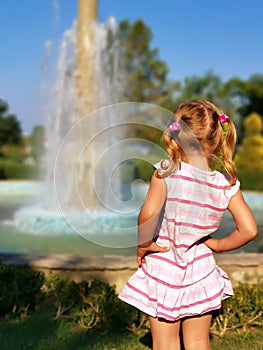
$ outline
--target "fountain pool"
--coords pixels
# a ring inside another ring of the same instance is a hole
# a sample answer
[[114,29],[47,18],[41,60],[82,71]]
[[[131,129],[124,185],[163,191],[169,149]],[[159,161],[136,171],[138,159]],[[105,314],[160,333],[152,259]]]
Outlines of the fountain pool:
[[[42,185],[36,182],[12,182],[4,181],[0,183],[0,251],[4,253],[41,254],[66,254],[82,256],[118,255],[129,256],[134,256],[136,251],[135,247],[128,244],[126,248],[115,248],[99,245],[81,237],[80,235],[72,230],[65,221],[62,226],[67,227],[67,232],[57,229],[56,232],[43,228],[41,232],[30,232],[14,221],[14,215],[20,207],[34,208],[33,202],[41,196]],[[259,235],[255,240],[241,249],[233,252],[263,252],[263,219],[262,215],[263,201],[263,194],[249,192],[245,192],[244,195],[253,211],[259,226]],[[218,236],[222,236],[234,226],[230,216],[225,215],[222,223],[217,233]],[[136,239],[136,230],[134,230],[132,239]],[[116,241],[124,238],[116,237]]]

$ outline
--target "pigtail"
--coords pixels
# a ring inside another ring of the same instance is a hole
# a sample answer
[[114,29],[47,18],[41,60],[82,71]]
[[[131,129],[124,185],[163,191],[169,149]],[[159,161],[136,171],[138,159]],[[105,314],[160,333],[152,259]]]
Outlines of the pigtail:
[[179,163],[180,157],[180,149],[178,143],[178,138],[179,130],[181,129],[175,130],[171,130],[171,126],[167,128],[163,134],[162,139],[163,142],[167,152],[169,156],[169,159],[166,159],[161,162],[161,168],[157,170],[157,171],[156,175],[161,178],[168,176],[177,169]]
[[222,153],[222,161],[225,168],[230,177],[229,185],[233,185],[237,182],[237,177],[233,162],[233,154],[235,150],[236,140],[236,130],[233,122],[229,119],[228,118],[226,122],[224,122],[224,127],[226,124],[227,130],[223,130],[223,138],[221,151]]

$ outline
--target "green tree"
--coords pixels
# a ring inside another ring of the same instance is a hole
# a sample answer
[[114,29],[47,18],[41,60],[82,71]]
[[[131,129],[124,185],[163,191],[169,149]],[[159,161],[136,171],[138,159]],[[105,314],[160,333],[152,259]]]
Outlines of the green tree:
[[28,159],[26,139],[22,134],[22,129],[19,121],[14,114],[9,113],[9,107],[7,102],[1,99],[0,100],[0,179],[27,179],[36,177],[36,171],[34,166],[28,162]]
[[[113,48],[117,47],[119,56],[117,73],[121,82],[122,90],[118,96],[118,102],[132,102],[147,103],[159,106],[169,110],[174,109],[174,95],[179,87],[178,83],[169,81],[168,76],[169,71],[165,62],[160,59],[158,48],[152,48],[151,42],[153,37],[150,27],[149,29],[142,20],[137,20],[132,23],[127,20],[123,20],[119,24],[116,32],[109,32],[108,39],[108,53]],[[154,115],[149,111],[143,110],[143,112],[136,108],[129,114],[129,120],[132,124],[127,124],[121,128],[121,133],[127,136],[127,138],[137,138],[150,141],[147,145],[159,144],[162,131],[148,125],[147,120],[153,121],[154,117],[160,120],[160,115]],[[144,178],[150,177],[152,173],[152,167],[146,167],[145,164],[139,160],[128,161],[125,165],[134,176],[140,175]],[[114,75],[113,62],[108,65],[106,74],[109,76]],[[124,174],[125,179],[128,177]]]
[[1,99],[0,100],[0,147],[2,147],[6,145],[20,145],[22,142],[22,129],[19,121],[15,115],[9,113],[9,108],[8,103]]
[[263,106],[260,87],[261,85],[261,76],[255,74],[248,82],[235,78],[233,78],[224,83],[219,76],[214,74],[212,71],[208,71],[204,76],[194,76],[185,78],[181,86],[179,95],[177,93],[176,105],[181,102],[191,99],[205,99],[210,101],[217,105],[224,113],[228,114],[234,122],[237,129],[238,143],[241,143],[242,139],[244,136],[243,117],[252,111],[259,111],[259,105]]
[[239,111],[242,116],[245,116],[253,112],[258,112],[262,117],[263,113],[263,74],[253,74],[248,80],[244,80],[237,78],[233,78],[229,80],[226,84],[226,88],[232,96],[239,100],[240,108],[239,106]]
[[238,175],[245,188],[249,189],[253,189],[262,190],[263,188],[262,177],[263,179],[263,143],[262,128],[263,124],[262,121],[262,117],[258,114],[254,112],[248,115],[244,120],[245,136],[242,141],[241,147],[237,152],[235,158],[235,164],[237,169]]
[[176,104],[178,104],[187,100],[196,99],[204,99],[209,101],[213,103],[218,106],[221,110],[230,115],[233,120],[238,123],[239,118],[238,109],[239,105],[236,100],[230,92],[225,86],[220,77],[212,72],[213,71],[209,71],[203,75],[205,76],[196,76],[186,77],[181,85],[180,92],[177,97]]
[[196,75],[185,78],[181,85],[179,97],[178,95],[177,99],[177,103],[192,99],[206,99],[216,104],[221,104],[224,96],[223,84],[220,77],[216,75],[209,71],[203,76],[196,76]]
[[238,140],[240,144],[245,134],[245,132],[243,120],[246,116],[253,112],[259,113],[259,115],[263,116],[263,75],[259,74],[252,74],[248,80],[243,80],[236,77],[232,78],[225,83],[224,87],[226,94],[234,104],[236,109],[236,115],[238,116],[238,120],[235,120],[238,131]]
[[119,61],[121,66],[120,69],[124,76],[124,84],[122,100],[132,102],[144,102],[151,103],[168,108],[172,106],[172,96],[177,86],[175,83],[171,83],[168,79],[168,68],[164,61],[159,58],[159,51],[155,48],[151,48],[152,33],[149,27],[146,26],[142,20],[138,20],[133,23],[126,20],[120,22],[117,31],[114,36],[115,40],[118,44],[120,57]]

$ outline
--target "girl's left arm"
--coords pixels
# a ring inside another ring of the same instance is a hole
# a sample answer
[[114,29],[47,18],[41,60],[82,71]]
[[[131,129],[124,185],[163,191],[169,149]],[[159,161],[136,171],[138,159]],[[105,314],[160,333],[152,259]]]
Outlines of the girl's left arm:
[[158,178],[155,171],[153,175],[146,198],[144,203],[140,211],[138,219],[138,244],[137,257],[138,265],[141,266],[141,264],[144,260],[144,256],[149,252],[164,252],[170,249],[166,247],[161,247],[156,244],[152,239],[158,222],[159,217],[165,201],[167,193],[167,190],[165,182],[162,178]]
[[242,193],[239,189],[237,194],[231,199],[228,208],[229,212],[231,213],[236,225],[236,229],[227,236],[220,239],[210,238],[205,241],[205,244],[211,249],[216,252],[223,252],[233,250],[241,247],[256,237],[257,233],[257,224],[251,211],[244,199]]

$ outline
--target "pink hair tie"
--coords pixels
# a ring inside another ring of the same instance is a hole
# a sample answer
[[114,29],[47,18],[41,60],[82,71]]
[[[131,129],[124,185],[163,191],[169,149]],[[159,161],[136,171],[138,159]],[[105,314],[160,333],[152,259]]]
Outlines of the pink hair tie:
[[226,114],[223,114],[219,116],[219,121],[222,123],[228,122],[229,118]]
[[180,126],[177,122],[173,122],[170,126],[169,124],[169,128],[172,132],[176,131],[178,131],[182,128]]

